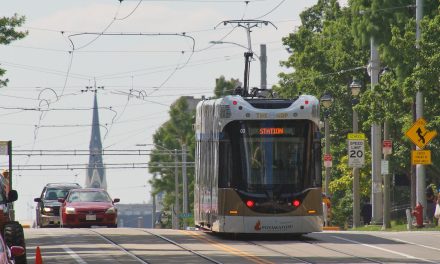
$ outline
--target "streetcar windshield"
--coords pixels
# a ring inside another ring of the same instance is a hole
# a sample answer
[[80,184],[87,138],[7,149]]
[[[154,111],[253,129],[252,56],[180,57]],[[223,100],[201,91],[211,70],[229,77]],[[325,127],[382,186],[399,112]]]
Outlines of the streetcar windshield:
[[[220,163],[225,163],[220,165],[220,172],[221,178],[235,175],[235,180],[232,179],[224,185],[234,185],[240,189],[249,192],[259,192],[271,190],[300,191],[311,186],[311,166],[313,159],[311,154],[312,150],[312,122],[303,120],[264,120],[260,121],[235,121],[227,125],[225,129],[224,137],[220,144]],[[236,175],[241,175],[238,180]],[[227,159],[228,155],[233,159]]]

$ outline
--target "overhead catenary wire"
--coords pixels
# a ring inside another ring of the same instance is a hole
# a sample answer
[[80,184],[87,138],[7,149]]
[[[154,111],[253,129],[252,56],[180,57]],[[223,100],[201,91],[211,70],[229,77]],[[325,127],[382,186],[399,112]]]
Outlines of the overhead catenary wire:
[[[103,33],[85,32],[83,33],[72,34],[68,36],[72,46],[72,49],[75,50],[75,45],[72,38],[83,35],[88,35],[111,36],[138,36],[161,37],[166,36],[188,38],[192,40],[192,47],[191,52],[186,61],[182,64],[178,63],[172,71],[159,86],[150,93],[150,95],[154,93],[163,87],[171,78],[177,71],[183,68],[188,64],[192,57],[194,53],[195,49],[195,39],[191,36],[190,36],[185,33]],[[186,52],[182,51],[182,55]]]
[[[154,154],[155,155],[170,155],[169,151],[158,150],[154,149],[137,149],[133,150],[119,149],[102,149],[98,154],[94,154],[92,150],[78,149],[62,149],[58,150],[44,149],[35,150],[35,149],[21,149],[17,150],[14,150],[14,155],[32,155],[36,156],[65,155],[77,156],[86,155],[133,155],[137,156],[150,155]],[[184,153],[182,150],[176,150],[176,153],[179,154]],[[189,151],[184,152],[189,154]]]
[[[85,44],[79,47],[75,47],[74,43],[71,40],[72,46],[72,52],[78,50],[82,49],[92,44],[93,43],[103,35],[112,25],[115,21],[120,9],[122,1],[120,1],[119,4],[118,8],[113,18],[109,24],[102,30],[100,34],[95,34],[95,38],[94,38]],[[69,35],[69,41],[71,35]],[[82,33],[78,33],[76,34],[80,34]],[[137,8],[138,7],[134,8],[137,9]],[[75,35],[74,33],[73,35]]]
[[[0,61],[1,64],[5,64],[9,67],[19,68],[27,70],[30,70],[43,73],[61,76],[66,76],[67,72],[65,72],[58,70],[46,68],[30,65],[21,64],[5,61]],[[88,76],[80,74],[75,74],[69,73],[70,77],[75,79],[84,80],[88,80],[93,76]]]
[[286,0],[281,0],[281,2],[279,2],[276,6],[266,13],[258,17],[254,18],[255,19],[260,19],[268,15],[273,12],[281,6]]
[[[65,84],[61,93],[62,96],[64,94],[64,90],[66,86],[66,84]],[[177,68],[182,66],[183,65],[179,63],[174,69],[178,69]],[[70,54],[70,61],[73,61],[73,54]],[[134,10],[139,6],[142,1],[137,1],[138,3],[135,9]],[[243,1],[229,1],[232,2],[243,3]],[[39,121],[42,121],[42,119],[44,116],[44,114],[42,114]],[[67,80],[69,76],[69,70],[68,73],[66,75],[67,78],[65,79]],[[223,3],[226,1],[216,1],[220,3],[223,2]],[[199,2],[206,2],[204,1],[196,1]],[[151,88],[154,89],[156,89],[156,87]],[[213,2],[211,1],[205,1],[208,2]],[[251,1],[245,1],[248,2],[253,2]],[[71,66],[71,63],[68,64]],[[132,13],[133,13],[132,11],[129,15]],[[46,110],[49,111],[49,109]],[[180,2],[183,3],[185,2]],[[227,0],[226,2],[228,2]],[[261,0],[260,2],[262,2]],[[117,17],[116,15],[115,17]],[[66,80],[65,82],[67,82]],[[166,83],[166,80],[165,81]]]
[[[88,164],[49,164],[27,165],[13,165],[13,169],[18,171],[39,170],[75,170],[98,169],[134,169],[157,168],[176,168],[176,163],[174,162],[169,162],[170,165],[165,165],[162,163],[155,165],[151,165],[147,163],[118,163],[104,164],[104,166],[91,166]],[[184,163],[178,162],[177,167],[181,167],[184,165],[188,168],[194,168],[194,162],[188,162]]]
[[[170,2],[189,3],[193,2],[200,3],[242,3],[246,1],[240,0],[144,0],[142,1],[149,2]],[[269,0],[249,0],[245,2],[264,2]],[[139,1],[137,0],[122,0],[125,1]]]

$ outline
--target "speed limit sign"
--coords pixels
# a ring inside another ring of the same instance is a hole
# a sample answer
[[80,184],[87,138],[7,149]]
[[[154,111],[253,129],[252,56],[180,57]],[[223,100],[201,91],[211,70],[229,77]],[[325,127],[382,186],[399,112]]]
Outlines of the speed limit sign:
[[348,142],[348,166],[352,168],[360,168],[364,166],[365,162],[365,154],[364,139],[349,139]]

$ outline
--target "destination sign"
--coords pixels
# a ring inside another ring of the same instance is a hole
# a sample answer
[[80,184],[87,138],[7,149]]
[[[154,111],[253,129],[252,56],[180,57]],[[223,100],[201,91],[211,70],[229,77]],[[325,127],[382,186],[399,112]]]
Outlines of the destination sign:
[[240,130],[240,134],[246,134],[251,137],[254,136],[258,137],[263,136],[297,136],[298,133],[301,133],[302,130],[298,131],[298,129],[290,127],[253,127],[249,128],[241,128]]
[[261,135],[277,135],[284,134],[284,128],[260,128],[259,133]]

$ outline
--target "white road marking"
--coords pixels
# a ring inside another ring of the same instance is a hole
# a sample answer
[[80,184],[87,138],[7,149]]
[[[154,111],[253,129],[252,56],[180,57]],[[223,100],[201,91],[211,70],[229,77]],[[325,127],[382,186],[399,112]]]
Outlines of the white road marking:
[[65,245],[62,246],[65,252],[69,254],[72,258],[76,260],[77,263],[82,264],[87,264],[87,262],[83,260],[80,256],[75,253],[75,252]]
[[440,248],[437,248],[429,246],[418,244],[411,242],[403,240],[396,238],[391,238],[394,240],[399,242],[403,242],[404,243],[418,246],[430,249],[440,251]]
[[414,256],[399,252],[383,248],[380,247],[367,244],[366,244],[356,241],[337,236],[332,236],[335,238],[349,242],[361,245],[372,248],[384,251],[390,253],[398,255],[405,257],[409,259],[415,259],[420,260],[425,262],[434,263],[438,263],[427,259],[419,258]]

